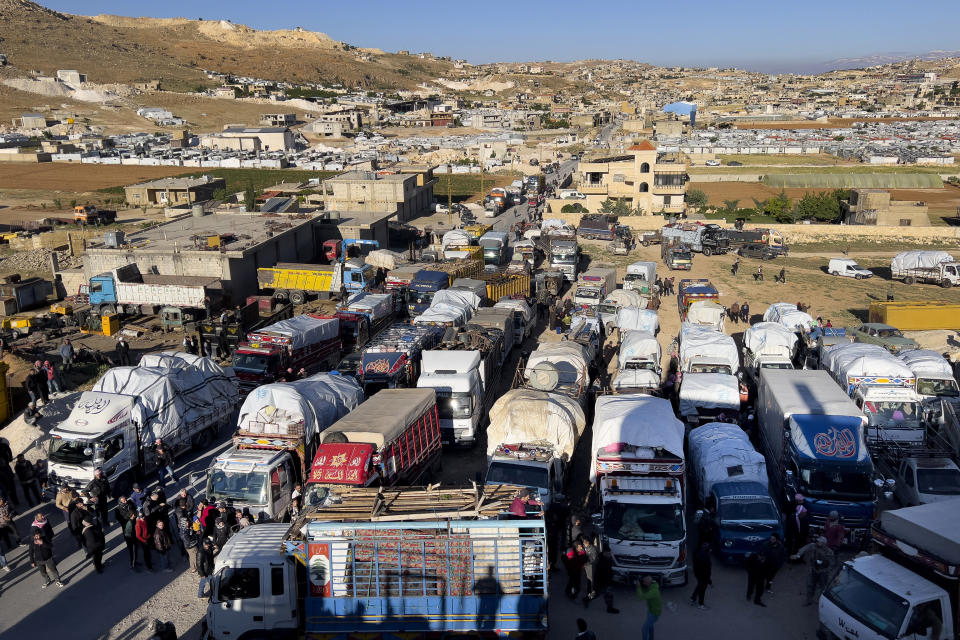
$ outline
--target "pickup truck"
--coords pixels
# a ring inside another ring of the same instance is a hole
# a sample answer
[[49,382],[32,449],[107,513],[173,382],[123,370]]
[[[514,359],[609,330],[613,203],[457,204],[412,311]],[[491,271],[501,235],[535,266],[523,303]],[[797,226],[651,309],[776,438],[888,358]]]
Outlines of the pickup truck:
[[943,251],[908,251],[897,254],[891,261],[891,277],[896,280],[902,280],[905,284],[924,283],[938,284],[945,289],[955,285],[960,285],[960,267],[951,254]]

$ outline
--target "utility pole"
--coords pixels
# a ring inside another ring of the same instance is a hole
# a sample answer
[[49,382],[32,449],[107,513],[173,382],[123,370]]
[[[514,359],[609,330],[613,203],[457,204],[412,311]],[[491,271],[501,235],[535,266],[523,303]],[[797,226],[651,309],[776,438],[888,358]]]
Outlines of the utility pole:
[[448,222],[453,226],[452,205],[451,178],[452,180],[451,174],[447,173],[447,184],[448,206]]

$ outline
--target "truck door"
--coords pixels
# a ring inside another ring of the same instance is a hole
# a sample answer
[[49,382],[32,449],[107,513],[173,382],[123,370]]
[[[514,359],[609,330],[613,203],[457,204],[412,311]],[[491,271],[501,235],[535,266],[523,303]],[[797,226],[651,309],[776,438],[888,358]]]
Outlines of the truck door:
[[291,562],[281,562],[275,563],[271,562],[264,593],[264,629],[271,630],[296,629],[298,621],[295,568]]
[[940,598],[915,605],[909,615],[905,632],[901,637],[905,640],[942,640],[944,625],[943,608]]
[[272,509],[271,513],[276,518],[281,518],[286,511],[289,504],[292,487],[288,464],[286,461],[282,461],[270,471],[270,502]]
[[225,567],[214,576],[214,586],[212,590],[211,604],[214,608],[214,628],[220,632],[217,637],[226,638],[238,638],[245,632],[265,629],[264,622],[265,605],[263,595],[270,592],[269,576],[264,576],[259,566],[246,566],[242,565],[235,567]]

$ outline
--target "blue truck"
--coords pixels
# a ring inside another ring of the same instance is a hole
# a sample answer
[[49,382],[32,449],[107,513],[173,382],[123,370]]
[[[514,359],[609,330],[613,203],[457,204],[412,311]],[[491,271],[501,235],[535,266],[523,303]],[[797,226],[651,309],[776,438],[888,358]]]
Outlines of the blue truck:
[[185,321],[192,321],[203,317],[208,310],[218,309],[222,300],[222,286],[220,280],[205,276],[184,276],[141,274],[136,263],[131,263],[108,272],[92,276],[86,289],[81,288],[80,295],[86,298],[94,315],[119,314],[140,314],[150,315],[158,313],[182,316]]
[[876,502],[875,470],[867,449],[865,435],[867,419],[848,396],[837,385],[826,371],[761,369],[757,395],[758,440],[769,471],[771,495],[781,497],[788,518],[795,494],[803,494],[809,514],[812,535],[822,530],[830,511],[837,511],[850,535],[846,543],[859,546],[868,540]]
[[408,313],[411,318],[418,315],[430,307],[434,294],[440,290],[448,288],[450,284],[450,277],[448,273],[440,271],[422,270],[415,275],[408,288]]
[[381,332],[362,352],[359,370],[359,378],[367,398],[380,389],[415,387],[421,368],[421,355],[423,350],[432,349],[443,339],[444,329],[436,326],[395,323]]
[[209,605],[201,627],[201,638],[314,638],[347,639],[362,636],[371,640],[402,637],[439,638],[468,633],[474,636],[545,638],[547,629],[547,574],[545,523],[541,513],[522,519],[507,519],[505,515],[519,487],[503,485],[485,489],[482,501],[474,489],[445,488],[441,491],[420,487],[352,489],[334,496],[335,488],[323,503],[307,507],[298,520],[290,524],[266,524],[244,528],[230,538],[216,558]]

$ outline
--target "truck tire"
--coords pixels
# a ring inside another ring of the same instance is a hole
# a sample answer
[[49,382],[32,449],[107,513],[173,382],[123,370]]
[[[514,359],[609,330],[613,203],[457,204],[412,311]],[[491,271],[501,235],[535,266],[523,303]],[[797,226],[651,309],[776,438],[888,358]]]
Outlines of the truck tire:
[[947,289],[951,288],[952,284],[952,283],[949,279],[945,279],[940,283],[942,288]]
[[307,297],[305,291],[295,290],[289,292],[289,296],[290,302],[296,305],[300,305],[305,303]]
[[702,253],[705,257],[709,257],[711,256],[713,252],[711,248],[709,247],[704,246],[702,249]]
[[284,303],[288,301],[289,297],[287,290],[274,290],[273,298],[280,301]]
[[830,274],[831,275],[837,277],[840,275],[839,272],[835,271],[831,271]]
[[650,244],[649,240],[645,239],[641,241],[641,245],[644,247],[649,247],[650,245]]
[[214,438],[211,429],[204,429],[194,437],[192,445],[196,450],[204,450],[212,444]]
[[100,307],[100,316],[111,314],[116,314],[117,310],[114,306],[115,305],[107,304]]
[[911,285],[915,284],[916,280],[913,276],[907,276],[903,279],[904,284]]

